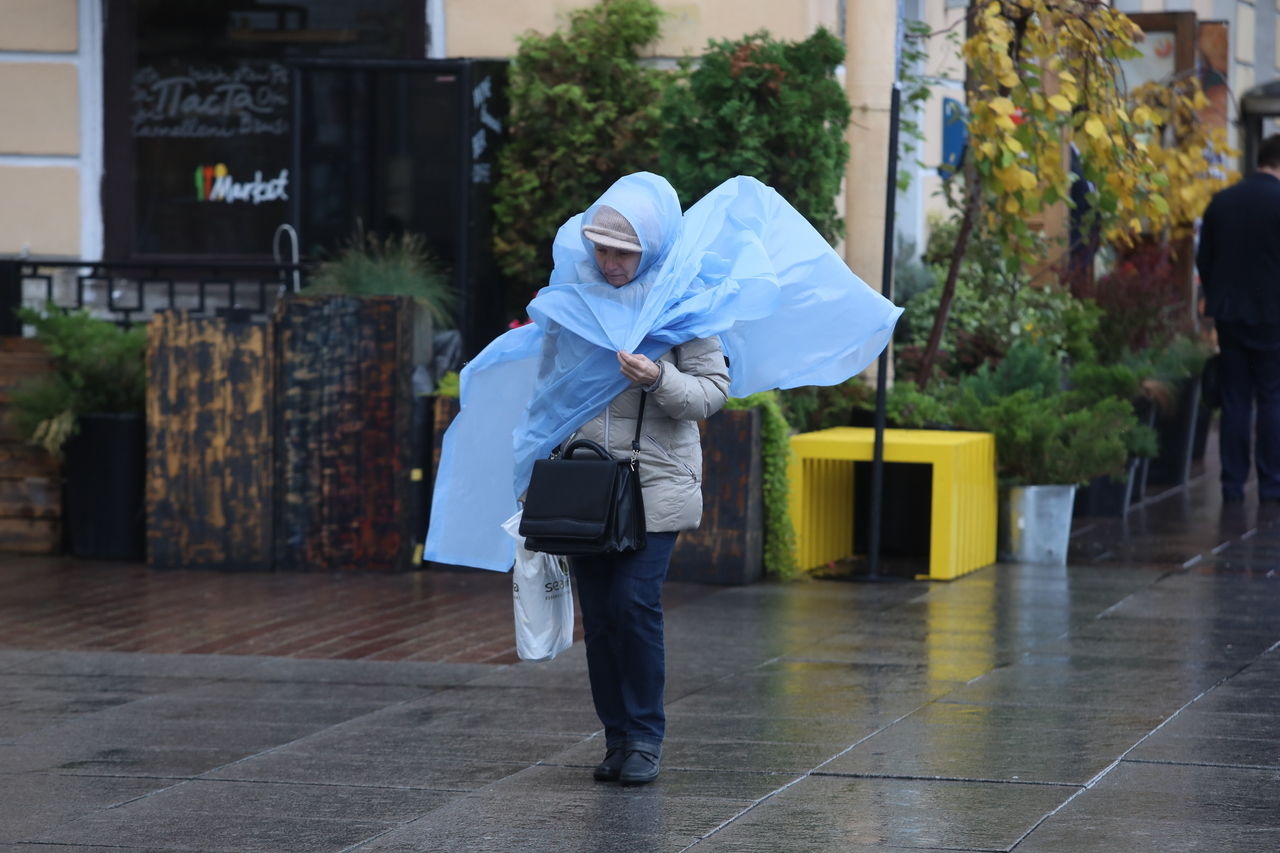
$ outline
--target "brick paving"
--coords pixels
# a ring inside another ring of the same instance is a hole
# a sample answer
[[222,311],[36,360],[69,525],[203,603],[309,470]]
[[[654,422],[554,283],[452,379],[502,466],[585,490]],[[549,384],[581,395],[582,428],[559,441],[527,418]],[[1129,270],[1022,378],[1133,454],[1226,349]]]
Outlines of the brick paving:
[[[14,649],[246,655],[317,659],[505,664],[516,661],[509,574],[436,567],[403,574],[154,571],[135,564],[79,561],[68,557],[25,557],[4,554],[0,567],[0,646]],[[711,593],[713,588],[668,583],[667,596],[670,606]]]

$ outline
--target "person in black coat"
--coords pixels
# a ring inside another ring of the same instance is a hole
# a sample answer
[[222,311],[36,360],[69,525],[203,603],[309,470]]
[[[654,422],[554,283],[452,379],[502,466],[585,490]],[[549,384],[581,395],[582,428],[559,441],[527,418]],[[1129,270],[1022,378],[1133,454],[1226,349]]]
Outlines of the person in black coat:
[[1280,133],[1264,140],[1259,150],[1256,170],[1236,184],[1215,194],[1204,214],[1196,260],[1206,302],[1205,313],[1215,320],[1220,348],[1219,379],[1222,413],[1220,431],[1221,483],[1223,502],[1240,502],[1249,472],[1254,403],[1256,399],[1256,466],[1260,501],[1280,503]]

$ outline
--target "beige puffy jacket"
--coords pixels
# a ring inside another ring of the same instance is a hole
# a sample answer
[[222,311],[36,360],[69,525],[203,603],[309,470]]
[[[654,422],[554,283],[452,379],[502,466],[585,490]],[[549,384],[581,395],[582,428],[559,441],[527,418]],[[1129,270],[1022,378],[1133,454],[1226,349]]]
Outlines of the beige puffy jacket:
[[[730,381],[721,347],[717,339],[697,339],[679,345],[659,358],[662,374],[650,391],[643,416],[640,467],[647,527],[652,533],[696,529],[702,516],[702,455],[698,422],[713,414],[725,404]],[[605,411],[584,425],[564,443],[585,437],[604,446],[617,458],[629,458],[640,401],[641,386],[634,385],[614,398]]]

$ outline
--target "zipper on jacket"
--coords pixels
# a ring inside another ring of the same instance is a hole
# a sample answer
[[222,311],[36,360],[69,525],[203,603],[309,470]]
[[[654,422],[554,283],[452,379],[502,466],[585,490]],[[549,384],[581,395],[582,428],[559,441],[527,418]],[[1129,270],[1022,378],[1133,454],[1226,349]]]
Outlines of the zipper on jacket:
[[603,442],[606,451],[612,455],[613,452],[610,440],[610,413],[612,406],[612,401],[606,405],[603,426],[604,429]]

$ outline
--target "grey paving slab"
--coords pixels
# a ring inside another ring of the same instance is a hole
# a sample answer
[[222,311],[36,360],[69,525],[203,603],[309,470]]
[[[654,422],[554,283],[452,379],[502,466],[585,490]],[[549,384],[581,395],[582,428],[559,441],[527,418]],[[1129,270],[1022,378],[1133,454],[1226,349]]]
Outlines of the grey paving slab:
[[1086,850],[1123,850],[1138,853],[1175,851],[1230,851],[1234,853],[1270,853],[1280,848],[1280,774],[1274,771],[1122,762],[1117,768],[1046,821],[1017,847],[1018,853],[1063,853]]
[[91,814],[65,824],[36,833],[32,840],[42,843],[98,845],[169,849],[207,853],[275,853],[282,850],[339,850],[385,831],[385,825],[377,822],[336,819],[317,816],[299,818],[237,814],[208,814],[188,812],[152,812],[137,803],[120,808]]
[[254,659],[253,665],[238,672],[235,677],[247,681],[338,683],[358,685],[396,685],[416,687],[442,687],[466,684],[504,668],[481,664],[393,662],[352,660],[308,660],[272,657]]
[[1170,721],[1136,748],[1129,757],[1136,760],[1197,764],[1231,765],[1280,769],[1280,710],[1274,706],[1270,713],[1232,713],[1199,710],[1198,703]]
[[668,704],[679,711],[705,714],[720,713],[730,717],[737,714],[797,717],[836,715],[878,718],[899,716],[956,688],[958,683],[932,680],[916,666],[798,661],[777,661],[737,677],[725,679]]
[[121,804],[171,784],[166,780],[92,777],[46,773],[23,773],[19,774],[0,774],[0,843],[27,840],[38,830],[63,823],[94,811]]
[[1104,711],[1089,708],[967,705],[935,703],[880,731],[821,769],[825,772],[898,777],[929,777],[1083,785],[1113,763],[1116,758],[1143,738],[1163,720],[1159,715]]
[[667,737],[691,741],[753,741],[804,744],[849,745],[869,735],[885,724],[879,719],[854,713],[836,713],[819,716],[786,716],[740,713],[730,717],[719,714],[704,714],[687,711],[678,702],[667,711]]
[[[761,799],[796,781],[801,775],[793,773],[764,772],[742,767],[732,772],[672,768],[664,765],[663,772],[650,788],[666,797],[690,797],[702,799],[724,799],[751,803]],[[551,757],[542,764],[501,779],[489,787],[497,793],[524,788],[541,792],[581,792],[585,789],[607,792],[620,787],[611,783],[597,783],[591,777],[590,770],[604,753],[602,741],[594,740]]]
[[1238,668],[1230,663],[1189,660],[1135,662],[1088,656],[1043,656],[1028,654],[1014,664],[994,671],[947,694],[941,701],[974,704],[1019,704],[1088,707],[1121,711],[1136,707],[1163,714],[1173,713]]
[[568,851],[680,851],[745,809],[751,800],[669,793],[662,787],[666,780],[639,789],[593,783],[583,786],[580,772],[564,768],[538,767],[456,801],[358,848],[362,851],[411,851],[434,850],[501,851],[554,849]]
[[489,762],[436,755],[419,757],[410,755],[385,756],[373,761],[370,756],[356,755],[313,754],[294,750],[279,750],[248,758],[211,771],[207,778],[230,781],[324,783],[347,786],[408,787],[452,791],[468,791],[482,787],[526,768],[529,764],[519,761],[499,761]]
[[425,760],[440,758],[452,758],[479,761],[533,764],[547,754],[557,752],[581,741],[580,736],[512,731],[501,737],[495,737],[492,732],[456,731],[442,733],[413,727],[391,728],[368,728],[357,724],[331,727],[283,747],[280,751],[300,755],[361,757],[375,764],[380,760],[409,757]]
[[1054,786],[925,780],[861,779],[810,776],[764,802],[707,839],[697,849],[733,851],[842,851],[851,849],[942,848],[957,850],[1006,850],[1077,789]]
[[461,706],[451,705],[447,697],[436,696],[399,704],[364,715],[358,719],[358,725],[364,729],[397,728],[416,729],[441,736],[451,732],[486,732],[504,735],[517,731],[530,733],[570,735],[580,738],[589,736],[601,728],[591,704],[589,695],[584,695],[576,708],[549,709],[537,706],[523,706],[502,702],[491,705],[472,703]]
[[52,675],[121,676],[137,676],[207,680],[243,676],[259,665],[259,659],[242,656],[196,655],[179,655],[140,653],[73,651],[27,653],[29,660],[11,670]]

